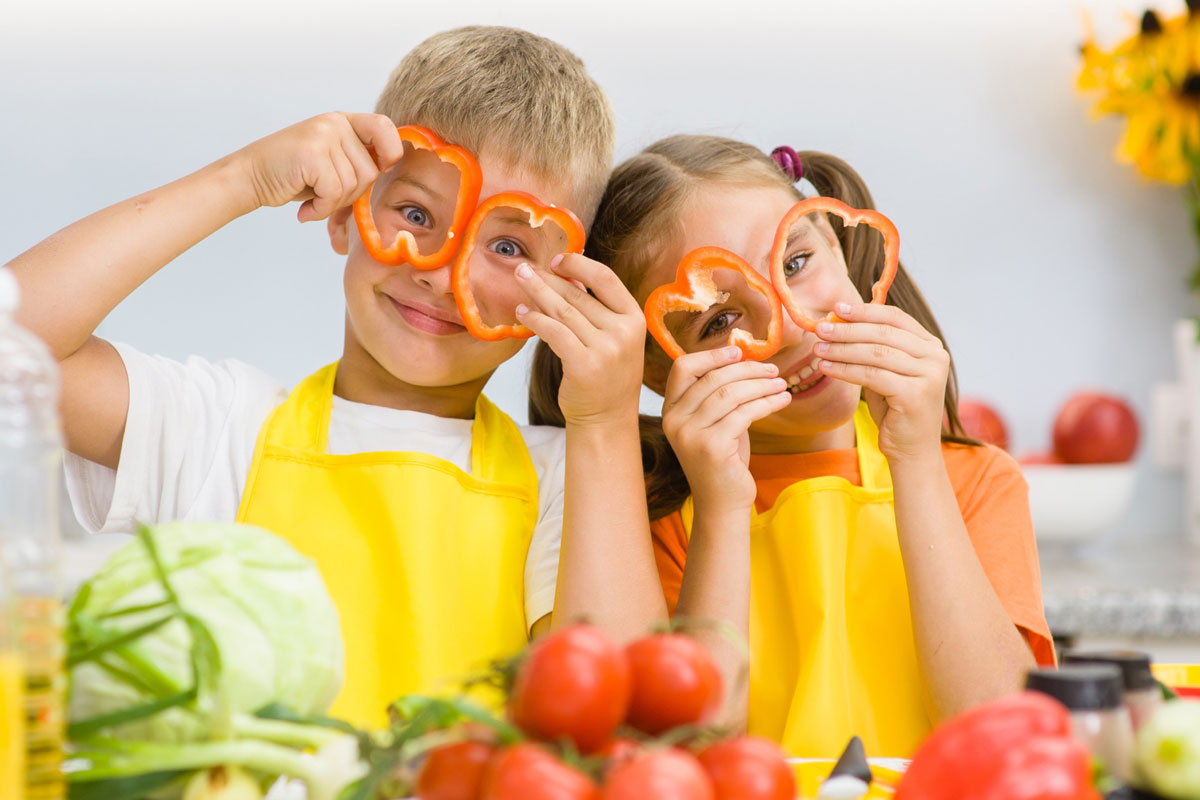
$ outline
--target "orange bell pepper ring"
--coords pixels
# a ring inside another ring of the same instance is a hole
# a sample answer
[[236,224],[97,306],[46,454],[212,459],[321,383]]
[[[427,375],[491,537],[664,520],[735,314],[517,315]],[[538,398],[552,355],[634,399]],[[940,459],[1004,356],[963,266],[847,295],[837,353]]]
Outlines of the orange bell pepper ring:
[[549,221],[559,226],[567,236],[565,253],[579,254],[584,250],[585,234],[582,224],[570,210],[542,203],[535,197],[525,192],[514,191],[499,193],[488,198],[476,208],[462,239],[462,243],[451,271],[452,289],[459,312],[468,331],[476,338],[487,341],[496,341],[507,338],[529,338],[535,334],[528,327],[518,324],[489,325],[482,318],[470,284],[470,262],[479,228],[493,210],[500,208],[514,208],[527,213],[531,227],[539,227]]
[[734,270],[741,274],[749,286],[766,298],[771,310],[766,339],[757,339],[747,330],[740,328],[732,330],[729,341],[740,349],[748,360],[761,360],[770,357],[780,348],[782,341],[782,313],[780,299],[769,282],[741,257],[725,249],[716,247],[699,247],[685,255],[678,266],[675,282],[657,287],[650,295],[644,307],[648,331],[670,358],[675,359],[686,353],[665,325],[666,314],[678,311],[702,312],[724,299],[723,294],[717,287],[712,274],[718,269]]
[[[885,262],[880,278],[872,287],[871,303],[883,304],[897,271],[899,262],[899,235],[896,227],[890,219],[875,210],[855,209],[834,198],[817,196],[803,200],[792,207],[779,224],[769,257],[772,283],[787,313],[798,326],[813,333],[818,320],[811,319],[799,305],[787,283],[783,260],[792,226],[797,220],[814,211],[820,211],[833,214],[841,218],[847,226],[865,224],[878,230],[884,237]],[[836,315],[830,314],[826,320],[837,320]]]
[[397,131],[402,141],[417,149],[431,151],[442,161],[457,168],[461,177],[453,215],[446,240],[436,251],[426,254],[419,253],[413,233],[401,230],[392,243],[385,245],[374,221],[371,206],[371,199],[374,183],[353,203],[353,212],[359,235],[369,254],[377,261],[394,266],[407,263],[418,269],[434,269],[442,266],[453,258],[462,234],[476,205],[482,184],[482,173],[476,158],[464,148],[446,143],[431,131],[421,126],[400,126]]

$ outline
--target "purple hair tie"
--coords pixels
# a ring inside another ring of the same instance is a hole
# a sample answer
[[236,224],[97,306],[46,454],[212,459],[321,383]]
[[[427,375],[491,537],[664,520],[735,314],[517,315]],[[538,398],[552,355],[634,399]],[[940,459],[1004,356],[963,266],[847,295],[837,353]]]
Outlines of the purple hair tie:
[[797,153],[792,147],[784,145],[776,148],[771,152],[771,156],[793,183],[799,181],[803,176],[803,166]]

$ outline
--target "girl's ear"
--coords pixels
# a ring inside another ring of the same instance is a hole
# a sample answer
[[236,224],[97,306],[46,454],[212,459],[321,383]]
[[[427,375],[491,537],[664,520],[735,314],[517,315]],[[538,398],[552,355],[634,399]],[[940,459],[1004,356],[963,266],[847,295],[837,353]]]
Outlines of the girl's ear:
[[332,249],[338,254],[344,256],[348,254],[349,223],[352,212],[352,205],[337,210],[327,219],[327,228]]

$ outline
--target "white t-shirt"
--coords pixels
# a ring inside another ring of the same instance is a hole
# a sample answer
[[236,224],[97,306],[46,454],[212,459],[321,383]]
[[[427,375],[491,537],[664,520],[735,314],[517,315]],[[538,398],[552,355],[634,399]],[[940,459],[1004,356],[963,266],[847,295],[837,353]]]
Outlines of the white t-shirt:
[[[140,352],[127,345],[116,343],[129,379],[130,399],[119,465],[116,471],[69,453],[65,459],[67,485],[74,511],[83,526],[93,532],[130,532],[137,522],[192,521],[234,521],[250,469],[258,434],[269,413],[287,397],[286,387],[263,372],[237,360],[209,361],[193,356],[184,363]],[[472,421],[356,403],[333,397],[328,442],[329,455],[387,451],[422,452],[451,462],[470,473]],[[565,436],[561,429],[544,426],[519,426],[538,478],[538,519],[527,556],[525,571],[526,620],[530,626],[553,609],[563,516]]]

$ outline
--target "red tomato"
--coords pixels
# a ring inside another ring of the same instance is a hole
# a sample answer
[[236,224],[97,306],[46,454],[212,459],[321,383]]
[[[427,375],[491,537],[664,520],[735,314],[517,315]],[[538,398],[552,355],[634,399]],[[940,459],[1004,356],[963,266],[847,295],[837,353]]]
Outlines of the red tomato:
[[603,771],[606,776],[615,768],[633,759],[638,755],[640,746],[638,742],[625,738],[619,738],[611,740],[593,754],[600,757],[605,761]]
[[1139,436],[1138,420],[1130,407],[1122,398],[1099,393],[1081,392],[1070,397],[1058,413],[1054,423],[1053,436],[1055,453],[1067,463],[1116,463],[1129,461],[1135,453]]
[[992,406],[980,400],[963,398],[959,402],[957,408],[960,421],[967,436],[1007,450],[1009,445],[1009,437],[1007,428],[1002,418]]
[[564,763],[536,744],[524,742],[503,750],[493,758],[486,772],[481,800],[596,800],[598,793],[596,785],[587,775]]
[[422,800],[478,800],[482,788],[485,771],[496,749],[493,745],[474,741],[465,741],[437,747],[429,755],[418,775],[416,785],[416,796]]
[[548,740],[569,737],[581,752],[589,753],[606,743],[625,717],[631,694],[630,668],[624,651],[599,629],[584,625],[573,625],[549,635],[532,645],[518,671],[509,699],[509,714],[513,721],[530,735]]
[[706,649],[696,639],[680,634],[657,634],[634,641],[626,649],[632,674],[633,692],[626,720],[628,724],[651,735],[657,735],[676,726],[706,723],[718,712],[722,697],[721,673]]
[[716,800],[793,800],[796,792],[794,775],[779,746],[773,742],[759,737],[743,736],[714,744],[700,753],[699,760],[713,782]]
[[600,795],[602,800],[715,800],[714,789],[710,779],[694,756],[680,749],[663,749],[650,751],[614,769],[606,779]]

